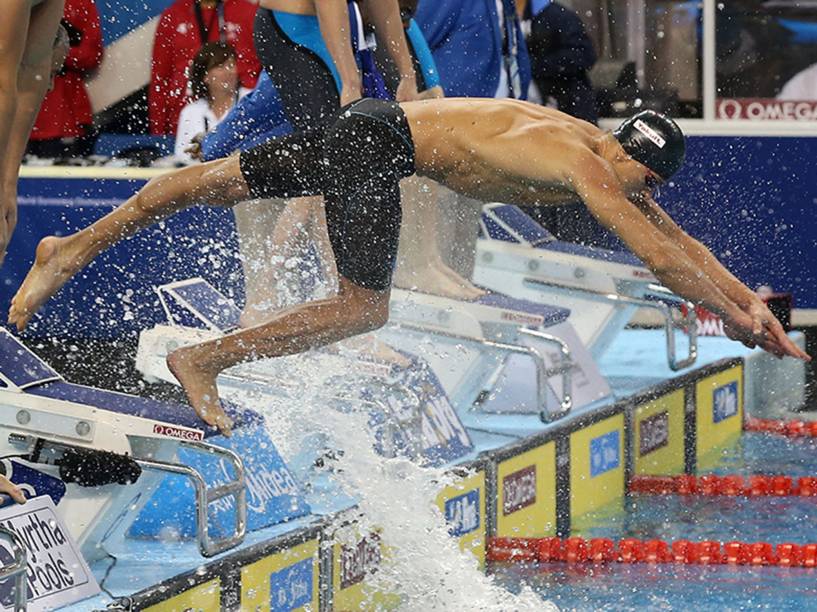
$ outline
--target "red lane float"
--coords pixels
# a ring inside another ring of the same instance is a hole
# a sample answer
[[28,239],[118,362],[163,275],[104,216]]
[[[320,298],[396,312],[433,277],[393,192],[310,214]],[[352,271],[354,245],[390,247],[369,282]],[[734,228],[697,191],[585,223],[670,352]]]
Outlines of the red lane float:
[[800,545],[793,543],[782,543],[775,546],[767,542],[750,543],[735,541],[726,542],[677,540],[672,542],[654,539],[645,541],[633,538],[626,538],[617,542],[604,538],[585,539],[577,537],[566,538],[550,537],[546,538],[489,538],[486,557],[490,562],[514,562],[537,563],[560,562],[569,564],[646,563],[656,564],[673,563],[692,565],[744,565],[817,568],[817,544]]
[[794,438],[801,437],[817,437],[817,421],[803,421],[799,420],[787,421],[749,417],[745,421],[743,429],[747,431],[776,434]]
[[671,494],[709,496],[745,496],[749,497],[770,496],[784,497],[789,496],[817,497],[817,477],[801,477],[795,480],[792,476],[778,475],[753,475],[746,477],[738,475],[706,475],[702,476],[681,475],[677,476],[633,476],[628,485],[629,493],[661,495]]

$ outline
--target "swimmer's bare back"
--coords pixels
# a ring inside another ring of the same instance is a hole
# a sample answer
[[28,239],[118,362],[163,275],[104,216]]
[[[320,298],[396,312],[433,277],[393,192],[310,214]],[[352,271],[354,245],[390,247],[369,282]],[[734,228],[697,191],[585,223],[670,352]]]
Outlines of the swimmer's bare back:
[[[499,201],[518,204],[557,204],[576,201],[576,193],[566,181],[572,170],[571,157],[565,154],[568,149],[582,148],[595,152],[603,132],[590,124],[549,108],[516,100],[504,99],[447,98],[440,100],[401,103],[409,123],[415,145],[417,172],[472,198],[484,201]],[[535,174],[530,172],[531,167],[537,168]]]

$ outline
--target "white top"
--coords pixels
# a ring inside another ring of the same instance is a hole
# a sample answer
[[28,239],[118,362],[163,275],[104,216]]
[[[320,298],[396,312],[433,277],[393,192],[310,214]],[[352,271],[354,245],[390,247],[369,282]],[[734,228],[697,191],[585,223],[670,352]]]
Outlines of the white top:
[[[174,155],[181,161],[189,164],[195,161],[184,150],[189,147],[194,137],[212,131],[226,114],[220,118],[215,116],[206,99],[200,99],[191,102],[184,106],[179,115],[174,151]],[[239,99],[251,90],[244,88],[239,88]]]

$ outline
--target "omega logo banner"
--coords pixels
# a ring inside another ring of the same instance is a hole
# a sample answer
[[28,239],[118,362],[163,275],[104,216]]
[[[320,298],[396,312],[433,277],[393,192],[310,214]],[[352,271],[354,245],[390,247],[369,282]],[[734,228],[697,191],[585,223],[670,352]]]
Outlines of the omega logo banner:
[[773,98],[721,98],[716,100],[716,115],[717,119],[736,120],[765,121],[812,121],[817,120],[817,100],[780,100]]

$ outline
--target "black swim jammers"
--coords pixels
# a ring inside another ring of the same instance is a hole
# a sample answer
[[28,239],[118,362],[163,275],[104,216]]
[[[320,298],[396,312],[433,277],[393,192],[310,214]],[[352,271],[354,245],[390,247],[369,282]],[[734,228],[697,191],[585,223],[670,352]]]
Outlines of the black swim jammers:
[[259,198],[283,198],[324,195],[328,231],[339,274],[365,289],[382,291],[389,288],[396,259],[401,220],[399,180],[415,173],[414,147],[406,117],[397,103],[364,98],[343,108],[333,123],[274,139],[240,154],[240,168],[253,196]]

